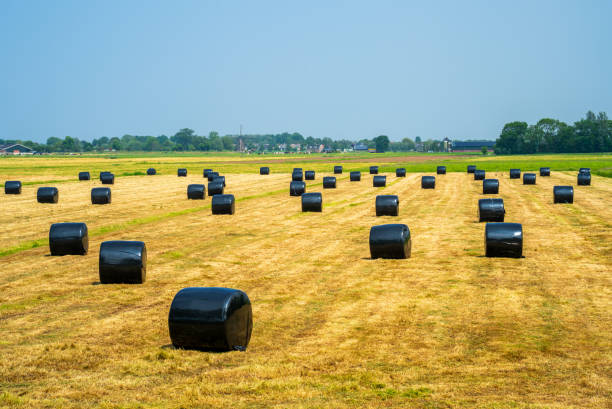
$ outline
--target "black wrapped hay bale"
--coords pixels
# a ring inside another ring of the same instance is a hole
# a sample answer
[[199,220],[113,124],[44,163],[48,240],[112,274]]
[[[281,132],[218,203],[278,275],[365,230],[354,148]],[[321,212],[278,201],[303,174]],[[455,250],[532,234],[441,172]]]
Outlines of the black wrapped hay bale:
[[208,178],[208,174],[214,170],[211,169],[204,169],[203,172],[203,177]]
[[399,212],[399,199],[397,195],[377,195],[375,203],[376,216],[398,216]]
[[301,196],[304,192],[305,194],[305,189],[306,187],[305,182],[301,181],[292,181],[290,184],[290,196]]
[[111,189],[106,187],[97,187],[91,189],[91,200],[92,204],[111,204]]
[[211,182],[215,179],[214,178],[219,176],[219,172],[209,171],[206,176],[209,182]]
[[103,179],[103,175],[113,174],[111,172],[107,171],[103,171],[99,173],[99,178],[101,182]]
[[156,175],[156,169],[152,168],[148,168],[146,172],[147,175]]
[[304,193],[301,195],[302,207],[302,212],[322,212],[322,194],[319,192],[314,192],[310,193]]
[[305,171],[304,174],[305,180],[315,180],[315,171],[313,170],[307,170],[309,171]]
[[213,181],[208,183],[208,195],[211,196],[223,194],[224,190],[224,188],[223,184],[219,181]]
[[212,197],[212,214],[226,214],[233,215],[235,212],[235,199],[233,194],[217,194]]
[[206,193],[206,189],[204,185],[202,184],[189,184],[187,188],[187,198],[190,199],[197,200],[201,200],[205,199]]
[[591,173],[591,169],[589,168],[580,168],[579,171],[579,173],[586,173],[590,174]]
[[343,167],[338,165],[337,165],[335,166],[334,167],[334,174],[342,174],[343,170]]
[[303,174],[302,170],[294,170],[292,173],[292,181],[303,181]]
[[141,241],[106,241],[101,244],[99,255],[99,277],[102,284],[120,283],[135,284],[140,284],[144,282],[146,277],[146,271],[147,253],[145,243]]
[[114,180],[115,178],[114,174],[107,172],[104,173],[100,175],[100,179],[102,184],[114,184]]
[[90,173],[85,171],[83,172],[79,172],[78,177],[79,181],[87,181],[91,179]]
[[21,194],[22,186],[22,185],[21,181],[6,181],[4,185],[5,194]]
[[330,188],[336,188],[336,177],[331,176],[327,176],[323,178],[323,188],[327,189]]
[[536,174],[534,173],[524,173],[523,176],[523,185],[535,185],[536,183]]
[[521,174],[521,170],[519,169],[510,169],[510,179],[520,179]]
[[554,203],[573,203],[574,190],[572,186],[554,186],[553,191]]
[[497,179],[484,179],[483,182],[483,194],[498,194],[499,192],[499,180]]
[[260,175],[269,175],[270,173],[270,168],[268,167],[260,167]]
[[446,166],[437,166],[437,174],[441,175],[442,174],[446,174]]
[[294,168],[293,167],[292,172],[303,172],[303,168],[299,167],[301,168]]
[[380,258],[391,259],[400,259],[409,258],[411,254],[411,241],[410,232],[407,225],[403,224],[387,224],[383,225],[373,226],[370,231],[369,241],[371,256],[372,259]]
[[218,175],[220,176],[215,176],[212,181],[213,182],[221,182],[223,185],[223,187],[226,187],[226,181],[225,176],[222,176]]
[[590,185],[591,183],[591,174],[589,173],[579,173],[577,177],[577,185],[586,186]]
[[396,171],[396,177],[406,177],[406,169],[404,168],[397,168]]
[[475,165],[468,165],[467,167],[467,171],[468,175],[470,173],[475,173],[476,167]]
[[476,169],[473,173],[474,175],[474,180],[484,180],[486,175],[485,171],[483,170]]
[[40,203],[57,203],[59,198],[59,193],[57,187],[39,187],[37,193],[37,201]]
[[175,296],[170,307],[168,322],[170,336],[172,344],[177,348],[211,351],[243,351],[247,348],[252,332],[252,312],[250,300],[243,291],[228,288],[200,287],[190,287],[180,290]]
[[370,166],[369,171],[370,174],[378,174],[379,167],[377,166]]
[[489,198],[487,199],[479,199],[478,206],[479,222],[503,222],[505,215],[505,211],[503,199],[499,198]]
[[359,171],[351,171],[350,174],[350,180],[351,182],[356,181],[360,181],[361,179],[361,172]]
[[386,185],[386,176],[378,175],[373,177],[373,187],[385,187]]
[[50,252],[52,256],[74,255],[85,255],[88,251],[88,230],[85,223],[56,223],[51,225],[49,232],[49,242]]
[[423,176],[422,175],[421,184],[422,189],[435,189],[435,176]]
[[485,245],[487,257],[507,257],[518,258],[522,257],[523,241],[523,234],[522,225],[518,223],[487,223],[485,227]]
[[177,176],[180,177],[186,177],[187,175],[187,169],[185,168],[179,168],[177,171]]
[[545,176],[543,177],[550,176],[550,167],[541,167],[539,170],[540,176]]

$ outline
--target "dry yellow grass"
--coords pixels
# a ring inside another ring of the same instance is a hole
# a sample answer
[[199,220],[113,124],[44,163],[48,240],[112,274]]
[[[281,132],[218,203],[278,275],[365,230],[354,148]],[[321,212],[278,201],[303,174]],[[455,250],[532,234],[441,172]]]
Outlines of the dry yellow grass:
[[[320,187],[322,172],[306,191],[323,191],[324,213],[300,213],[300,199],[288,197],[289,175],[230,174],[227,190],[238,198],[235,216],[212,216],[207,201],[186,201],[185,185],[202,181],[201,175],[122,178],[114,185],[112,206],[90,206],[89,189],[98,182],[61,184],[59,205],[36,204],[34,187],[25,187],[23,197],[1,196],[0,249],[45,237],[53,221],[85,221],[93,232],[88,256],[50,257],[46,246],[0,257],[0,407],[90,407],[113,408],[162,407],[274,407],[281,408],[348,407],[481,408],[609,408],[612,402],[612,280],[612,180],[594,175],[592,187],[576,187],[574,205],[552,205],[552,185],[575,184],[575,174],[554,172],[552,178],[538,178],[536,186],[525,186],[499,172],[500,191],[507,209],[507,221],[524,223],[525,243],[524,259],[489,259],[484,257],[483,224],[475,222],[481,184],[462,172],[438,176],[436,190],[420,190],[420,173],[402,179],[389,175],[386,189],[373,189],[370,174],[351,184],[344,173],[335,190]],[[247,352],[209,353],[171,349],[166,318],[173,295],[185,286],[225,286],[244,290],[253,302],[254,328]],[[147,280],[143,285],[98,285],[98,244],[111,239],[145,240],[149,250]],[[405,260],[369,260],[368,235],[371,225],[394,222],[407,223],[413,236],[412,258]],[[400,195],[400,217],[374,217],[374,197],[380,193]]]

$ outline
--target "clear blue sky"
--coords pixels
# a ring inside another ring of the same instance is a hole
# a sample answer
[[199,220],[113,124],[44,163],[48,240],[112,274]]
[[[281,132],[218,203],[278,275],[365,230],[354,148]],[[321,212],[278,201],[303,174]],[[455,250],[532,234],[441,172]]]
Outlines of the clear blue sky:
[[357,139],[385,134],[393,140],[420,135],[424,138],[495,139],[506,121],[523,120],[532,123],[545,116],[573,123],[588,110],[612,112],[612,1],[415,1],[164,1],[54,1],[1,0],[0,9],[0,138],[19,138],[43,141],[52,136],[71,136],[86,140],[102,136],[174,134],[179,128],[188,127],[203,135],[212,130],[225,134],[238,133],[240,123],[246,133],[300,132],[305,136]]

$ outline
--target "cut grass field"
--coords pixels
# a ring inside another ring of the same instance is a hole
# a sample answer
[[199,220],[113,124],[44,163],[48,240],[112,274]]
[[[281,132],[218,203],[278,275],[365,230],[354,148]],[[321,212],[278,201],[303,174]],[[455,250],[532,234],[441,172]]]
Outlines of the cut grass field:
[[[420,190],[420,173],[409,173],[406,178],[387,177],[387,188],[373,188],[371,176],[363,173],[361,182],[348,182],[348,171],[376,164],[387,170],[399,163],[375,156],[373,162],[342,162],[346,172],[338,178],[338,189],[321,189],[322,176],[331,174],[333,162],[273,163],[270,177],[256,173],[264,158],[243,158],[244,164],[232,163],[237,157],[15,158],[0,161],[0,180],[20,179],[29,181],[21,196],[0,195],[0,230],[0,407],[32,408],[249,407],[308,408],[322,407],[495,408],[609,408],[612,404],[612,179],[594,175],[591,187],[575,186],[576,172],[555,170],[582,166],[603,169],[610,166],[611,155],[496,158],[455,158],[398,162],[406,168],[425,166],[430,175],[438,164],[461,167],[461,172],[437,176],[436,190]],[[251,342],[246,352],[212,353],[172,349],[168,333],[167,314],[174,293],[187,286],[220,286],[243,289],[253,302],[254,324]],[[487,177],[498,177],[507,212],[505,221],[522,223],[525,235],[524,259],[489,259],[484,256],[484,223],[477,223],[477,205],[482,185],[464,172],[468,160],[487,170]],[[100,285],[98,281],[98,250],[102,240],[144,240],[148,248],[147,281],[142,285]],[[367,237],[372,224],[406,223],[412,232],[412,258],[404,260],[370,260]],[[211,216],[210,201],[187,201],[186,184],[203,182],[201,170],[210,167],[227,175],[227,192],[237,196],[235,216]],[[50,257],[46,240],[51,222],[86,221],[90,231],[90,253],[85,256]],[[93,206],[89,200],[89,190],[100,182],[76,182],[77,171],[114,170],[118,174],[142,171],[155,166],[161,175],[117,177],[111,205]],[[323,213],[300,213],[300,199],[288,196],[289,170],[295,166],[317,170],[317,180],[307,183],[307,191],[323,191]],[[507,167],[534,170],[549,163],[553,170],[550,178],[538,177],[535,187],[508,178]],[[374,202],[376,194],[399,194],[400,217],[375,217]],[[36,182],[62,180],[58,205],[36,204]],[[574,205],[553,205],[552,187],[559,184],[575,185]],[[188,178],[176,177],[177,166],[189,168]]]

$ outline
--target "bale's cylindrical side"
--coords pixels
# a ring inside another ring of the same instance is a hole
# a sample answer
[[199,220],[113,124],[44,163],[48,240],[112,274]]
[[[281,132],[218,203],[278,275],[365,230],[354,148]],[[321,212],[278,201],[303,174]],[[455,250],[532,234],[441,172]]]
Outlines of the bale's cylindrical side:
[[226,187],[226,180],[225,176],[222,176],[218,175],[220,176],[215,176],[212,181],[213,182],[221,182],[223,185],[223,187]]
[[377,195],[375,203],[376,216],[398,216],[399,212],[399,199],[397,195]]
[[146,172],[147,175],[156,175],[156,169],[152,168],[148,168]]
[[226,214],[233,215],[235,212],[235,199],[233,194],[217,194],[212,196],[212,200],[211,204],[212,210],[212,214]]
[[442,175],[442,174],[446,174],[446,166],[437,166],[437,174]]
[[224,193],[224,187],[222,182],[218,181],[213,181],[208,183],[208,195],[210,196],[219,195]]
[[146,269],[147,253],[145,243],[141,241],[106,241],[101,244],[99,255],[99,277],[102,284],[120,283],[133,284],[140,284],[144,282],[146,278]]
[[522,225],[518,223],[487,223],[485,227],[485,245],[487,257],[507,257],[518,258],[522,257],[523,243],[523,234]]
[[520,179],[521,174],[521,170],[519,169],[510,169],[510,179]]
[[39,187],[37,193],[37,201],[40,203],[57,203],[59,198],[59,193],[57,187]]
[[524,173],[523,176],[523,184],[526,185],[535,185],[536,183],[536,174],[534,173]]
[[591,184],[591,174],[589,173],[579,173],[577,177],[577,185],[580,185],[587,186]]
[[343,170],[343,167],[338,165],[336,166],[334,166],[334,174],[342,174]]
[[331,176],[327,176],[323,178],[323,188],[327,189],[330,188],[336,188],[336,177]]
[[187,175],[187,169],[185,168],[179,168],[177,171],[177,176],[180,177],[186,177]]
[[543,177],[550,176],[550,168],[548,167],[541,167],[539,170],[540,176],[545,176]]
[[21,194],[22,189],[22,185],[21,181],[6,181],[4,186],[5,194]]
[[488,198],[486,199],[479,199],[478,204],[478,208],[479,222],[504,222],[505,212],[504,203],[502,198]]
[[90,172],[85,171],[83,172],[79,172],[78,177],[79,181],[87,181],[91,179]]
[[302,212],[322,212],[322,194],[319,192],[314,192],[310,193],[304,193],[301,195],[302,207]]
[[74,255],[85,255],[88,251],[88,230],[85,223],[56,223],[51,225],[49,232],[49,242],[50,252],[52,256]]
[[435,176],[423,176],[422,175],[421,184],[422,189],[435,189]]
[[386,185],[386,176],[382,175],[378,175],[373,177],[373,187],[385,187]]
[[101,182],[102,180],[103,175],[113,174],[111,172],[107,171],[103,171],[99,173],[99,178]]
[[380,258],[391,259],[400,259],[409,258],[411,254],[411,241],[410,232],[407,225],[403,224],[388,224],[384,225],[373,226],[370,231],[369,241],[371,256],[372,259]]
[[206,176],[209,182],[211,182],[215,179],[214,178],[219,176],[219,172],[209,171]]
[[106,187],[97,187],[91,189],[91,200],[92,204],[98,204],[102,205],[111,203],[111,189]]
[[243,351],[247,348],[251,335],[253,325],[251,304],[247,295],[242,291],[228,288],[200,287],[191,287],[180,290],[175,296],[169,309],[168,323],[171,342],[176,348],[212,351]]
[[210,169],[204,169],[203,172],[203,176],[204,178],[208,178],[208,174],[214,170]]
[[294,170],[292,173],[292,181],[303,181],[303,173],[301,170],[299,171]]
[[589,168],[580,168],[579,171],[579,173],[586,173],[590,174],[591,173],[591,169]]
[[361,172],[359,171],[351,171],[350,174],[350,180],[351,182],[356,181],[360,181],[361,179]]
[[396,171],[396,177],[406,177],[406,169],[404,168],[397,168]]
[[374,174],[374,175],[378,174],[379,170],[379,167],[377,166],[370,166],[369,171],[370,174]]
[[467,167],[467,171],[468,175],[470,173],[475,173],[476,167],[475,165],[468,165]]
[[474,180],[484,180],[486,175],[485,171],[483,170],[476,169],[473,173],[474,175]]
[[304,174],[305,180],[315,180],[315,171],[313,170],[307,170],[309,171],[305,171]]
[[497,179],[484,179],[483,182],[483,194],[498,194],[499,192],[499,180]]
[[260,167],[260,175],[269,175],[270,173],[270,168],[268,167]]
[[190,199],[197,200],[201,200],[205,199],[206,195],[206,189],[204,185],[202,184],[189,184],[187,188],[187,198]]
[[554,203],[573,203],[574,190],[572,186],[554,186],[553,191]]
[[115,177],[114,174],[106,172],[102,174],[101,173],[100,179],[102,184],[114,184]]
[[305,194],[305,189],[306,187],[305,182],[301,181],[292,181],[290,184],[290,196],[301,196],[304,192]]

